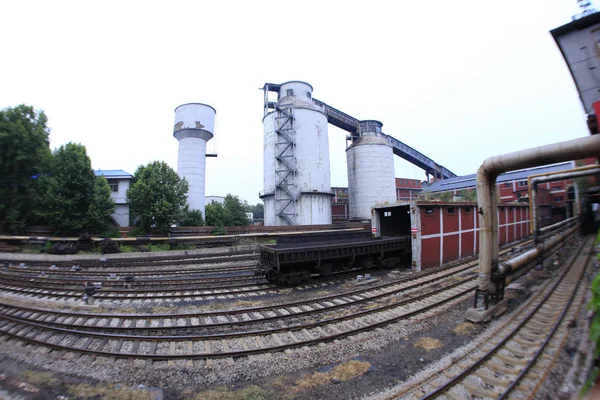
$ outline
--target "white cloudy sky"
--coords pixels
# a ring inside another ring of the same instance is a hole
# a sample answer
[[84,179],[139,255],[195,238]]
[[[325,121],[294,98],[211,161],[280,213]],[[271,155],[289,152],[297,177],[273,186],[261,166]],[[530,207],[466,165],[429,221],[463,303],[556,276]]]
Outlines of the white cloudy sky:
[[[172,135],[175,107],[185,102],[204,102],[217,109],[216,136],[208,145],[220,155],[207,160],[206,195],[236,194],[252,203],[259,202],[258,193],[262,188],[262,91],[256,90],[266,82],[280,83],[289,80],[303,80],[313,84],[315,97],[359,119],[377,119],[384,123],[384,131],[418,150],[459,175],[474,173],[485,157],[586,135],[585,119],[574,85],[549,30],[570,21],[571,16],[578,12],[575,0],[379,1],[121,1],[6,1],[1,2],[0,108],[26,103],[47,112],[53,148],[70,141],[85,144],[95,169],[123,169],[133,174],[138,165],[161,159],[176,169],[178,144]],[[346,186],[345,132],[329,126],[332,186]],[[398,158],[395,176],[424,179],[424,171]]]

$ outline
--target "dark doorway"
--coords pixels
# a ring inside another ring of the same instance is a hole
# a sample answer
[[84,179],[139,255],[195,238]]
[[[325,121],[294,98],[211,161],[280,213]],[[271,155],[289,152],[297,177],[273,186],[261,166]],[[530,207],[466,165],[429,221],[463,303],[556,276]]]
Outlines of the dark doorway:
[[385,208],[381,208],[376,210],[379,216],[381,232],[381,236],[401,236],[410,235],[411,231],[411,221],[410,208],[409,204],[404,206],[397,206]]

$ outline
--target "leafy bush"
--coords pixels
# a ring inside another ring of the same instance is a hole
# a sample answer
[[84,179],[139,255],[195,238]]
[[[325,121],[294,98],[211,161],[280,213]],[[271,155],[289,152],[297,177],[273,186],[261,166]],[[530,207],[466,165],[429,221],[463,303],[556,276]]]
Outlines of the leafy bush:
[[115,227],[112,228],[105,231],[100,234],[101,237],[118,238],[122,237],[121,236],[120,233],[119,228]]
[[142,236],[146,236],[146,232],[143,228],[139,227],[135,227],[128,233],[128,237],[135,237]]
[[200,210],[191,210],[186,207],[186,208],[183,212],[181,217],[178,221],[178,225],[181,226],[191,227],[194,226],[204,226],[204,221],[202,213]]
[[212,235],[215,236],[227,235],[227,232],[223,225],[217,225],[214,230],[213,229]]

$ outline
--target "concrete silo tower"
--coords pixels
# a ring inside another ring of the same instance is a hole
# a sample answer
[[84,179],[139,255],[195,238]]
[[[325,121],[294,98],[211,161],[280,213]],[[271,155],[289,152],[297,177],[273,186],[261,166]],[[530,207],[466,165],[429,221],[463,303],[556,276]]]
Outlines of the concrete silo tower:
[[352,137],[353,141],[346,151],[347,157],[349,202],[351,219],[371,219],[371,208],[377,204],[388,203],[392,204],[396,202],[396,195],[393,152],[391,145],[382,133],[382,123],[374,120],[360,121],[358,137]]
[[[279,85],[265,84],[265,114],[263,119],[264,131],[264,190],[261,195],[264,202],[264,211],[265,225],[306,225],[331,224],[331,197],[328,137],[328,122],[322,106],[315,104],[312,97],[313,88],[310,84],[299,81],[291,81]],[[278,95],[277,102],[268,102],[268,91],[276,91]]]
[[188,202],[190,209],[199,210],[205,215],[205,172],[206,144],[213,136],[216,110],[209,105],[198,103],[190,103],[181,105],[175,109],[175,123],[173,136],[179,141],[178,161],[177,172],[180,177],[186,179],[189,185]]

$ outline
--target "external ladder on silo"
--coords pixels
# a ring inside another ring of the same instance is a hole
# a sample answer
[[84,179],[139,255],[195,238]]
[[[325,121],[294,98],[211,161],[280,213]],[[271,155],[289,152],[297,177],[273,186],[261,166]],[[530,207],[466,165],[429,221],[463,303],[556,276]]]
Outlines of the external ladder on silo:
[[283,219],[289,225],[296,225],[296,203],[299,196],[299,192],[294,190],[296,173],[294,116],[293,107],[281,107],[275,106],[275,130],[276,134],[275,151],[275,157],[277,162],[275,178],[275,190],[274,194],[276,207],[276,215]]

